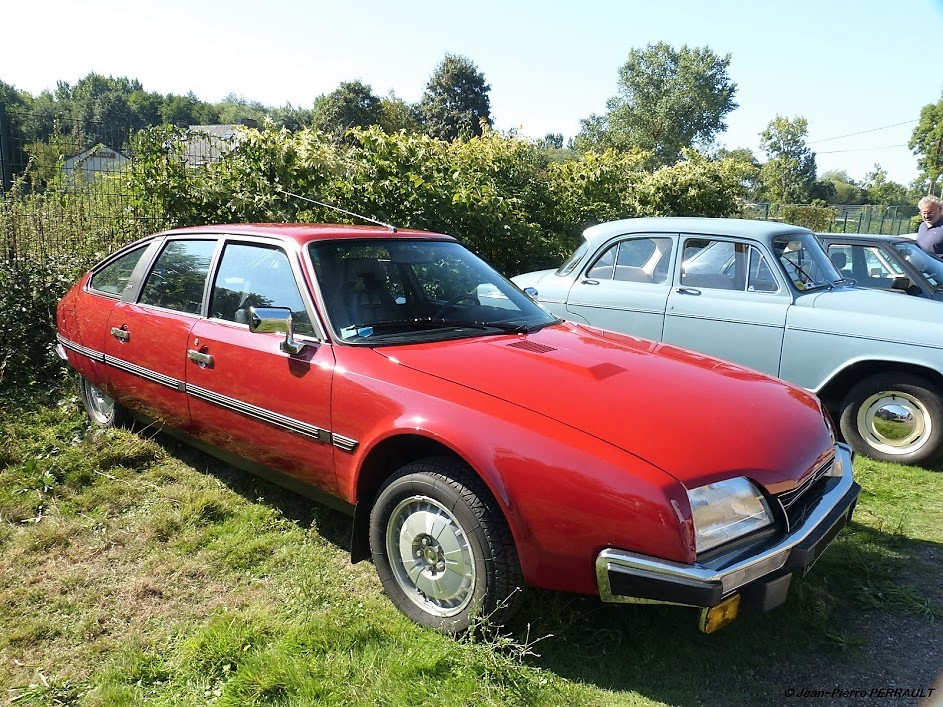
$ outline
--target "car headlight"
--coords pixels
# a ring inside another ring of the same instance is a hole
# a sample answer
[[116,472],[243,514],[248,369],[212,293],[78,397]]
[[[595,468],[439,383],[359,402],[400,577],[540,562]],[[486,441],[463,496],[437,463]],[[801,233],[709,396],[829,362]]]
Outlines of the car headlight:
[[695,532],[696,551],[700,553],[772,524],[774,519],[766,499],[750,481],[743,476],[714,483],[687,491],[692,510]]

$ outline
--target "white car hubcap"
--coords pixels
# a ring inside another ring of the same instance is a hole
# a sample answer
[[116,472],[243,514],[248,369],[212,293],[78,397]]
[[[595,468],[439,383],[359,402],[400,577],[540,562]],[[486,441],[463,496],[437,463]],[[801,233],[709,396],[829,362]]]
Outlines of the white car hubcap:
[[395,580],[406,595],[425,612],[442,617],[454,616],[464,610],[472,600],[476,574],[474,558],[465,531],[450,511],[434,499],[424,496],[412,496],[400,502],[390,514],[386,532],[386,549]]

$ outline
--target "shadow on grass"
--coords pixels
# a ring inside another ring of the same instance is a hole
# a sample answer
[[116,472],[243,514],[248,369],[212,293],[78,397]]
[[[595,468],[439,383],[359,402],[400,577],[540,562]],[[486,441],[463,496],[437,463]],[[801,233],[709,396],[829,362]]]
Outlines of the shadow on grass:
[[315,527],[323,538],[341,550],[349,553],[352,527],[352,517],[308,497],[280,486],[250,472],[236,467],[165,432],[142,432],[154,437],[170,455],[182,462],[204,473],[211,475],[231,491],[254,503],[264,503],[279,511],[284,517],[304,528]]
[[781,704],[789,701],[789,690],[827,690],[816,702],[849,701],[831,693],[834,689],[931,688],[943,673],[943,650],[938,619],[943,619],[943,598],[938,587],[939,566],[943,560],[943,544],[892,536],[853,522],[805,578],[794,577],[787,603],[768,613],[745,613],[732,624],[713,635],[699,633],[696,609],[682,607],[602,604],[597,598],[533,591],[512,629],[521,636],[529,623],[531,638],[552,634],[533,648],[539,655],[531,664],[572,681],[591,684],[606,690],[636,692],[651,699],[678,705],[729,704]]

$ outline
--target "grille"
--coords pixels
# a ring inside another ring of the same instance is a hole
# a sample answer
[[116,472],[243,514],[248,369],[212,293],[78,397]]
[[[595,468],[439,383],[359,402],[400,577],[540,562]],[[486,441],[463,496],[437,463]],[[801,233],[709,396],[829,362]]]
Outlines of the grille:
[[788,522],[788,529],[792,529],[803,522],[816,502],[824,492],[824,484],[823,480],[831,469],[834,462],[834,459],[820,467],[811,474],[794,489],[779,494],[776,498],[783,510]]
[[506,345],[509,347],[517,348],[535,353],[539,353],[542,354],[557,350],[555,348],[534,342],[526,341],[519,341]]

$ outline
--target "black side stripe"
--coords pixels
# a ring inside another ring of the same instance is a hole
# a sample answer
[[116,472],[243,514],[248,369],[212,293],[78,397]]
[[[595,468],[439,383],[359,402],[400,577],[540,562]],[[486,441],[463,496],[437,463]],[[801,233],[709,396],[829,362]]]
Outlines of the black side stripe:
[[358,447],[359,441],[337,434],[332,434],[329,430],[247,403],[231,398],[201,387],[187,384],[177,379],[80,345],[57,334],[57,341],[66,348],[96,361],[193,396],[202,400],[321,442],[330,442],[343,451],[352,452]]
[[102,363],[106,362],[104,354],[80,345],[65,338],[58,334],[56,335],[57,341],[64,347],[74,352],[87,357],[97,362]]
[[179,391],[184,392],[185,388],[185,384],[181,381],[165,375],[111,356],[105,355],[104,357],[105,363],[116,368]]
[[324,429],[272,411],[234,399],[194,385],[186,385],[186,391],[195,397],[253,418],[326,443],[330,438],[330,432]]

